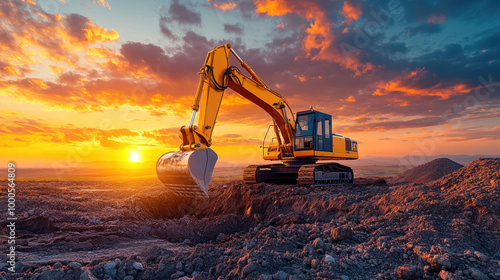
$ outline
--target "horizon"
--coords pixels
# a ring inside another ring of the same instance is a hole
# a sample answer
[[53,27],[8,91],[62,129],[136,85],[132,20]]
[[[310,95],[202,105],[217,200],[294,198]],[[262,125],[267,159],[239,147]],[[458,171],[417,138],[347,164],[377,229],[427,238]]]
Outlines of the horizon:
[[[42,1],[9,0],[0,4],[0,16],[4,25],[0,32],[0,118],[4,125],[0,130],[0,160],[26,166],[48,165],[69,169],[97,162],[120,162],[127,168],[138,168],[143,163],[155,162],[164,153],[177,150],[181,141],[178,137],[180,127],[189,123],[192,101],[198,81],[198,72],[208,51],[221,44],[231,43],[236,51],[270,87],[286,97],[294,112],[312,108],[332,115],[333,132],[358,140],[360,159],[413,157],[416,163],[433,156],[489,155],[498,156],[500,144],[500,79],[499,75],[500,5],[493,1],[471,2],[458,7],[452,3],[425,1],[419,4],[394,1],[290,1],[286,0],[224,1],[165,1],[138,3],[130,1],[62,1],[50,5]],[[261,145],[271,119],[264,111],[231,90],[226,90],[213,136],[213,149],[223,164],[249,164],[263,161]]]
[[[126,162],[108,161],[102,161],[98,162],[82,162],[78,166],[68,167],[61,163],[56,163],[49,166],[45,163],[26,167],[26,165],[20,166],[16,166],[17,171],[16,178],[17,181],[106,181],[143,180],[146,182],[151,182],[159,183],[155,169],[156,162],[152,161],[146,162],[137,162],[132,165]],[[465,166],[479,158],[500,158],[500,155],[438,155],[415,159],[410,156],[402,157],[371,157],[365,160],[349,161],[343,161],[341,162],[353,168],[355,176],[359,179],[382,178],[386,179],[397,176],[406,171],[428,163],[437,159],[448,159],[454,162]],[[228,162],[218,162],[215,167],[212,180],[216,183],[242,180],[243,169],[250,163]],[[0,169],[0,175],[6,178],[7,172]]]

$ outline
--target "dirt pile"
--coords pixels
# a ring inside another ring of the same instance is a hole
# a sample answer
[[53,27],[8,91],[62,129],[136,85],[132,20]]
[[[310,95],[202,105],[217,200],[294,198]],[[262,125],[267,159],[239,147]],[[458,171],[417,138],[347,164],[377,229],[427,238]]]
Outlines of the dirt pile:
[[473,161],[464,167],[448,175],[443,177],[436,182],[436,185],[443,186],[452,186],[456,188],[467,188],[471,186],[496,186],[500,185],[500,158],[480,158],[474,161]]
[[153,192],[142,183],[126,185],[112,185],[105,183],[73,182],[21,183],[19,211],[28,214],[20,220],[43,216],[46,225],[50,224],[50,231],[25,232],[18,237],[19,261],[15,273],[6,273],[5,260],[0,265],[0,275],[6,279],[115,279],[122,280],[147,279],[415,279],[500,279],[500,188],[496,182],[500,179],[498,160],[480,159],[432,184],[405,184],[390,186],[367,181],[350,186],[314,187],[309,188],[293,185],[259,184],[248,186],[239,181],[213,184],[210,188],[212,196],[209,200],[193,202],[180,210],[174,207],[169,195],[158,188]]
[[412,182],[410,183],[422,184],[429,183],[440,178],[457,170],[463,167],[463,166],[447,158],[439,158],[429,162],[406,171],[388,181],[393,185],[398,184]]

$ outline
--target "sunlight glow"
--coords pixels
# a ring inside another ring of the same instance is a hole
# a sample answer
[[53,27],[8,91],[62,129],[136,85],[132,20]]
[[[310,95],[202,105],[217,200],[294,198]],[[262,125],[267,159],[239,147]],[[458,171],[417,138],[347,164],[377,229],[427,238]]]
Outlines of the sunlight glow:
[[129,156],[130,161],[133,162],[138,162],[140,158],[140,156],[138,152],[134,151],[135,152],[131,152]]

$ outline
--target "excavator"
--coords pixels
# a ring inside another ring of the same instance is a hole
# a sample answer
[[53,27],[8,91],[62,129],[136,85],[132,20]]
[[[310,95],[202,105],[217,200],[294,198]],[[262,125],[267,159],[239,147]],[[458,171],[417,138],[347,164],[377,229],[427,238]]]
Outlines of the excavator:
[[[189,126],[181,126],[179,135],[182,140],[180,151],[168,152],[158,159],[156,169],[158,177],[168,190],[177,195],[188,198],[209,198],[208,188],[218,156],[210,147],[212,143],[212,137],[224,92],[228,87],[264,110],[272,118],[273,124],[269,126],[262,148],[264,160],[282,161],[281,163],[260,165],[250,165],[243,170],[243,177],[245,184],[254,184],[262,182],[277,183],[294,183],[307,186],[324,186],[340,184],[351,184],[353,180],[353,170],[349,167],[330,160],[354,160],[359,158],[357,141],[337,134],[332,133],[332,116],[312,109],[298,112],[294,115],[287,101],[282,95],[268,87],[264,82],[232,48],[229,43],[217,47],[209,51],[199,73],[200,79],[192,105],[192,114]],[[241,66],[251,77],[246,76],[236,66],[230,66],[230,53],[234,56]],[[275,135],[268,147],[264,146],[270,127]],[[197,113],[199,122],[194,124]],[[327,160],[331,162],[316,163]]]

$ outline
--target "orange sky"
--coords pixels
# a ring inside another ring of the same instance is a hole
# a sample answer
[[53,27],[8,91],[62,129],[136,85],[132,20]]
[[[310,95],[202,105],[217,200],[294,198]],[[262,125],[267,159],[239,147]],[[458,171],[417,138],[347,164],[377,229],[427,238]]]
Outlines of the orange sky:
[[[57,162],[73,168],[81,162],[104,161],[131,161],[131,153],[137,153],[139,161],[154,161],[163,153],[176,149],[180,143],[178,136],[179,127],[188,124],[191,112],[190,105],[196,89],[199,69],[208,49],[229,41],[265,82],[286,97],[295,112],[308,109],[311,104],[317,110],[332,114],[335,132],[358,140],[361,157],[384,156],[456,154],[498,154],[500,129],[498,99],[494,94],[486,96],[490,89],[484,79],[497,86],[496,77],[479,79],[476,73],[463,73],[455,78],[442,75],[435,63],[417,63],[411,62],[416,53],[404,52],[407,56],[404,68],[399,70],[388,60],[381,64],[379,43],[374,36],[366,47],[356,44],[356,28],[365,27],[370,15],[361,1],[342,1],[334,5],[318,1],[255,0],[251,5],[236,1],[208,1],[189,8],[180,1],[166,1],[160,8],[152,4],[137,5],[126,1],[121,8],[103,0],[77,3],[62,2],[51,8],[35,1],[10,0],[0,3],[0,17],[4,26],[0,29],[0,117],[3,125],[0,129],[0,156],[4,162],[13,160],[26,166]],[[256,106],[233,92],[228,91],[223,102],[213,137],[214,149],[219,155],[220,161],[249,163],[262,160],[260,146],[271,119]],[[421,19],[424,24],[445,25],[449,18],[443,13],[436,13]],[[381,30],[389,38],[394,29]],[[408,35],[406,45],[410,46],[412,36]],[[410,26],[402,34],[410,34]],[[127,25],[127,21],[142,23]]]

